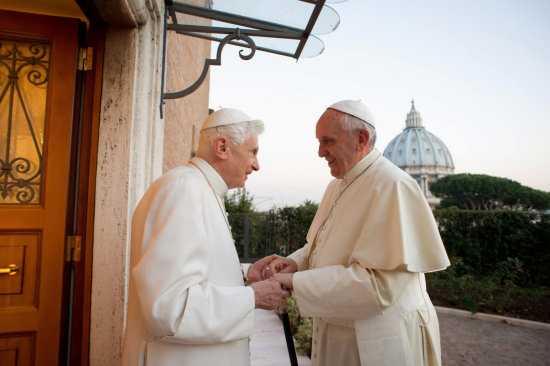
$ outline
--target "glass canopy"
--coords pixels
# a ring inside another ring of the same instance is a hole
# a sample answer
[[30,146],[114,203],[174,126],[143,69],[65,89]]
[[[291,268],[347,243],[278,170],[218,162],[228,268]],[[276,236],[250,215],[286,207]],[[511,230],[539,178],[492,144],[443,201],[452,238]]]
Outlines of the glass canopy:
[[206,59],[202,75],[194,84],[182,91],[163,93],[163,100],[179,98],[189,94],[198,88],[206,76],[210,65],[221,65],[221,49],[227,44],[250,48],[250,53],[246,55],[240,53],[240,57],[246,60],[252,58],[256,50],[277,54],[294,58],[315,57],[324,51],[324,43],[316,36],[332,32],[338,27],[340,20],[338,13],[324,3],[338,3],[346,0],[207,0],[193,1],[193,5],[188,3],[166,0],[166,9],[167,13],[165,31],[171,31],[181,34],[219,42],[216,59]]

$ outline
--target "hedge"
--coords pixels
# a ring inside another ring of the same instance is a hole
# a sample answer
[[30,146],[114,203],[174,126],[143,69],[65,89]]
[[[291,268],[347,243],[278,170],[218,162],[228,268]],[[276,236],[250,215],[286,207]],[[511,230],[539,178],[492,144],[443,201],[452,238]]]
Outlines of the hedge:
[[536,212],[514,211],[510,210],[476,211],[461,210],[454,208],[434,210],[434,215],[439,225],[439,229],[446,249],[450,258],[458,258],[461,262],[453,264],[459,267],[454,269],[458,276],[467,273],[479,278],[488,276],[499,271],[506,271],[515,266],[521,272],[514,280],[517,285],[530,287],[537,286],[547,286],[550,281],[550,276],[546,267],[550,261],[550,215]]

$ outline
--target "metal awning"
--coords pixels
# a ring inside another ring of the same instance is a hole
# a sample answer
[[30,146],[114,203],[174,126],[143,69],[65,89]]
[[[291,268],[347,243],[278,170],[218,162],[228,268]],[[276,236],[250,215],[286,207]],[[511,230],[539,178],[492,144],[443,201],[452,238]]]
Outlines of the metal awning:
[[[340,20],[338,13],[324,3],[338,3],[346,0],[205,0],[201,6],[175,1],[166,0],[166,10],[164,44],[164,53],[169,52],[166,48],[167,39],[166,34],[169,30],[180,34],[219,42],[215,59],[206,59],[201,76],[190,86],[178,92],[165,92],[163,82],[162,91],[162,100],[181,98],[193,92],[199,87],[206,76],[210,65],[221,65],[221,54],[224,46],[228,44],[249,48],[250,52],[246,54],[239,52],[241,59],[248,60],[252,58],[257,50],[295,58],[313,57],[319,55],[324,49],[324,44],[316,35],[330,33],[338,27]],[[162,67],[165,68],[165,56]]]

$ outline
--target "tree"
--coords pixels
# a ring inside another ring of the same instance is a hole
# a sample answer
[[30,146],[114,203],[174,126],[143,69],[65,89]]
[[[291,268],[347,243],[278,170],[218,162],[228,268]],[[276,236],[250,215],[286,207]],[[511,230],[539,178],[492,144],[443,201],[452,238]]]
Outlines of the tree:
[[319,205],[308,200],[296,207],[288,206],[272,209],[266,212],[256,212],[253,207],[253,197],[244,189],[239,189],[225,198],[226,209],[229,213],[229,221],[235,241],[237,250],[241,258],[259,258],[274,253],[286,255],[303,246],[306,241],[306,235]]
[[225,196],[224,200],[225,202],[225,207],[228,213],[251,213],[255,212],[254,205],[254,197],[244,188],[238,188],[229,196]]
[[465,173],[446,176],[431,184],[430,191],[437,197],[442,198],[439,208],[444,208],[454,206],[462,209],[471,210],[489,210],[507,208],[532,209],[542,210],[550,208],[550,193],[534,189],[524,186],[517,182],[509,179],[480,174],[474,174]]
[[550,208],[550,193],[530,188],[530,187],[523,186],[518,192],[518,198],[524,205],[532,208],[542,210]]
[[225,196],[224,201],[226,210],[229,214],[228,219],[237,251],[241,257],[245,254],[245,246],[250,246],[251,237],[254,237],[257,225],[250,220],[255,221],[255,215],[250,214],[255,213],[253,201],[254,201],[254,197],[244,188],[235,189],[230,195]]
[[308,199],[298,206],[289,206],[278,208],[275,217],[276,222],[275,237],[275,244],[277,248],[285,248],[286,253],[289,254],[305,245],[307,233],[318,208],[318,204],[314,203]]

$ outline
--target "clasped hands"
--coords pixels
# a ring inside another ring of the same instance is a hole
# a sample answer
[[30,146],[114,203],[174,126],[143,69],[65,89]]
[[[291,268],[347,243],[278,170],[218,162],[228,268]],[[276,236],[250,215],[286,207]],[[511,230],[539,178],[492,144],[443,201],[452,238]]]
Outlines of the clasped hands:
[[263,258],[250,265],[247,274],[248,280],[253,283],[251,285],[255,293],[256,308],[260,308],[268,310],[276,309],[283,303],[284,299],[289,297],[290,293],[293,289],[293,276],[297,269],[297,264],[291,259],[276,255],[272,255]]

